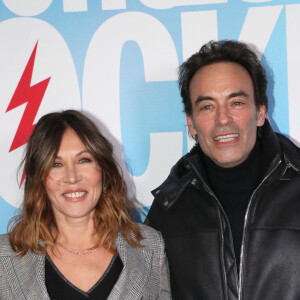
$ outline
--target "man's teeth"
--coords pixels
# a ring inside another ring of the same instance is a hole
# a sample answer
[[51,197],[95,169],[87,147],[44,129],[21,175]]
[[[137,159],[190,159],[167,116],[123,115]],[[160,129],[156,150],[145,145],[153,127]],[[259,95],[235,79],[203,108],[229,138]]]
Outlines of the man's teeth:
[[82,195],[86,194],[86,192],[74,192],[65,194],[63,195],[66,197],[74,198],[84,196]]
[[230,134],[226,135],[220,136],[214,138],[214,140],[218,141],[219,142],[228,142],[233,140],[238,137],[238,134]]

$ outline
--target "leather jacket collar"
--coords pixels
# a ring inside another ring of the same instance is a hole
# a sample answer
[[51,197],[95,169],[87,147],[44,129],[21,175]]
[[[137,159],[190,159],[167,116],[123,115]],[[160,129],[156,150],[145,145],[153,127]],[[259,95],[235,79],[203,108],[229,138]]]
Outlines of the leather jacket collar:
[[[168,210],[177,200],[188,185],[191,184],[197,187],[197,185],[201,184],[197,178],[198,177],[202,183],[206,183],[207,179],[206,174],[199,155],[201,153],[199,143],[196,143],[194,147],[174,165],[168,177],[159,187],[152,191],[153,196],[155,196],[159,204],[164,210]],[[263,167],[264,172],[267,173],[272,161],[282,159],[286,165],[286,167],[282,175],[286,180],[291,173],[287,171],[289,167],[293,172],[299,173],[300,167],[299,149],[287,138],[281,134],[274,132],[267,118],[264,125],[258,129],[257,135],[262,147]]]

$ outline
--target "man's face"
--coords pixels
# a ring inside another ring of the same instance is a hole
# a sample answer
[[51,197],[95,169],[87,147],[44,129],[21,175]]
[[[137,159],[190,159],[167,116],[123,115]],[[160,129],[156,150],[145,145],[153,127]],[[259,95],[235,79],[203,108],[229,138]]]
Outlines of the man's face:
[[265,106],[260,106],[257,110],[254,100],[254,89],[251,77],[247,71],[241,65],[230,62],[220,62],[205,66],[198,70],[192,78],[189,89],[192,106],[192,115],[187,115],[187,122],[190,133],[193,137],[197,133],[199,143],[201,148],[206,155],[219,166],[226,168],[237,166],[247,159],[256,142],[257,130],[257,126],[263,126],[265,119]]

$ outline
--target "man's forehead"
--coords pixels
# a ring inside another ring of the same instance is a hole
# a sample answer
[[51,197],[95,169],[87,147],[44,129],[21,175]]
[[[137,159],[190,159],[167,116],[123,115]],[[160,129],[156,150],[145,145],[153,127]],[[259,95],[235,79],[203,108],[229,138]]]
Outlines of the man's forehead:
[[245,68],[238,64],[230,62],[219,62],[213,64],[204,66],[197,71],[192,78],[190,83],[189,90],[191,99],[194,101],[200,96],[203,97],[209,97],[215,94],[221,93],[227,96],[233,95],[235,93],[239,93],[242,91],[245,95],[254,96],[254,88],[253,84],[252,79],[248,72]]

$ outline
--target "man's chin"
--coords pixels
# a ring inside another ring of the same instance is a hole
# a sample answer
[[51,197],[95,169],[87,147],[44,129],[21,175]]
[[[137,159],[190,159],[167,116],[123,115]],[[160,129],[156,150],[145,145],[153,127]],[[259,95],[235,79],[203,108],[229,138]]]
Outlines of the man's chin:
[[246,160],[240,157],[240,156],[235,158],[231,155],[230,157],[218,158],[214,160],[215,159],[212,159],[216,165],[217,165],[224,168],[230,168],[235,167],[239,165],[245,161]]

